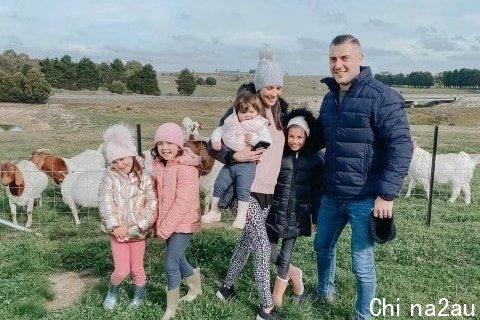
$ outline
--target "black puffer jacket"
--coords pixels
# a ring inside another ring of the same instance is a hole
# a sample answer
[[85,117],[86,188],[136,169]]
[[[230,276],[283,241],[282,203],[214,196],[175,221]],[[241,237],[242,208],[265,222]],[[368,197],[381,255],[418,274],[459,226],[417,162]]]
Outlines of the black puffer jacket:
[[[307,138],[305,146],[299,152],[293,152],[286,144],[283,156],[279,175],[275,189],[273,202],[267,219],[266,224],[268,234],[282,238],[292,238],[300,236],[311,236],[311,224],[316,222],[316,214],[318,210],[323,192],[323,187],[322,183],[324,171],[324,163],[323,154],[314,150],[312,140],[316,138],[312,135]],[[310,128],[312,127],[315,120],[313,116],[309,110],[302,108],[293,110],[284,119],[285,127],[289,120],[296,116],[304,116]]]

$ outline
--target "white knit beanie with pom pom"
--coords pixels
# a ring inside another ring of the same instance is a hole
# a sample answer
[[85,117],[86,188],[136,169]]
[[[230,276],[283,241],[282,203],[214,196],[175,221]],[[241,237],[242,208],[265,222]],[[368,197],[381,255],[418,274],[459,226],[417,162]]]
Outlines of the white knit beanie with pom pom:
[[103,137],[103,147],[104,153],[110,164],[115,160],[122,158],[138,156],[133,138],[132,132],[126,125],[119,123],[121,124],[116,124],[110,127],[104,132]]
[[267,86],[283,86],[283,75],[281,69],[272,52],[266,49],[260,51],[259,55],[260,59],[255,73],[254,84],[255,88],[257,92],[263,88]]

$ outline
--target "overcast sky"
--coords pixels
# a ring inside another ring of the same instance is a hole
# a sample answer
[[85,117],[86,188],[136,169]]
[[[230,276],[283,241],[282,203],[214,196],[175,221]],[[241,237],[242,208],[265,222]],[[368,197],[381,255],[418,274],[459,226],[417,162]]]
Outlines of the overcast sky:
[[1,0],[0,5],[0,50],[13,49],[18,53],[23,52],[33,58],[58,57],[68,54],[77,60],[85,56],[97,62],[110,61],[117,57],[123,60],[134,60],[153,64],[157,71],[177,71],[185,67],[201,72],[212,72],[216,69],[247,71],[256,67],[259,50],[266,46],[272,50],[285,71],[291,74],[328,75],[328,44],[335,35],[348,33],[353,34],[361,41],[365,57],[365,65],[370,65],[374,72],[389,71],[394,72],[429,71],[434,73],[463,67],[480,69],[480,0],[474,0],[274,0],[105,0]]

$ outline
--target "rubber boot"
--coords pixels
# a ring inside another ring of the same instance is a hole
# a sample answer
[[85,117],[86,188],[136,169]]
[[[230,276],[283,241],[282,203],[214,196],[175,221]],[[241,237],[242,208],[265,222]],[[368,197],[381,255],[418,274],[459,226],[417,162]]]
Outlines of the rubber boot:
[[286,289],[288,285],[289,281],[288,279],[283,279],[277,276],[275,280],[272,296],[273,304],[279,308],[282,306],[283,302],[283,297]]
[[167,307],[163,316],[160,320],[169,320],[175,317],[179,302],[179,287],[175,289],[169,291],[167,286],[166,291],[167,303]]
[[119,285],[114,285],[110,283],[108,292],[103,304],[104,309],[109,310],[113,310],[115,307],[117,303],[119,291]]
[[195,268],[192,276],[185,278],[186,283],[189,289],[186,295],[179,299],[180,302],[184,302],[184,301],[188,302],[192,301],[197,298],[197,296],[202,294],[200,268]]
[[146,286],[145,284],[142,286],[135,286],[134,292],[134,296],[132,301],[131,301],[127,307],[128,308],[136,308],[142,305],[144,302],[146,294]]
[[301,269],[291,264],[289,265],[288,276],[292,284],[293,293],[297,296],[299,296],[303,295],[304,291],[304,286],[302,277],[303,273]]
[[234,228],[243,229],[244,229],[246,221],[247,212],[249,207],[249,202],[239,201],[238,206],[236,218],[232,225]]
[[202,216],[200,220],[204,223],[211,223],[220,221],[221,217],[221,213],[219,207],[218,209],[218,204],[220,199],[217,197],[212,197],[212,201],[210,211]]

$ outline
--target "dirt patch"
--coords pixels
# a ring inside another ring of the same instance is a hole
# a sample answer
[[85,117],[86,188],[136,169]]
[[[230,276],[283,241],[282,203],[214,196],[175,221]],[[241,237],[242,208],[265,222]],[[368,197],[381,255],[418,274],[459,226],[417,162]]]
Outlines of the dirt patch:
[[0,103],[0,118],[2,124],[16,125],[20,126],[26,131],[37,131],[63,128],[68,129],[84,128],[93,127],[87,117],[67,110],[60,104],[33,105],[25,104]]
[[85,291],[88,288],[98,284],[100,280],[85,273],[65,272],[67,273],[55,274],[48,277],[52,285],[52,289],[54,293],[54,299],[51,301],[47,301],[45,307],[49,310],[55,310],[65,308],[77,302]]

